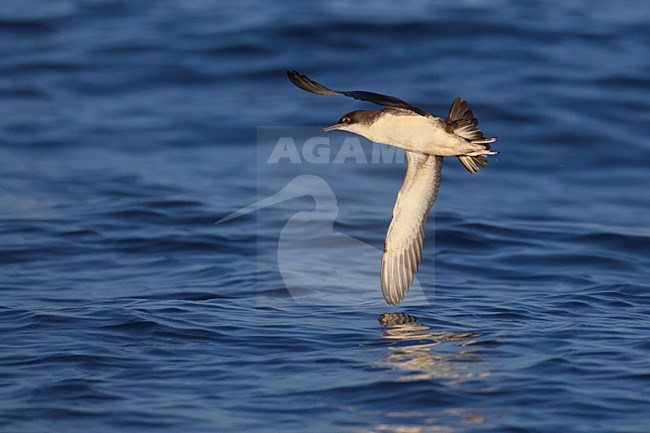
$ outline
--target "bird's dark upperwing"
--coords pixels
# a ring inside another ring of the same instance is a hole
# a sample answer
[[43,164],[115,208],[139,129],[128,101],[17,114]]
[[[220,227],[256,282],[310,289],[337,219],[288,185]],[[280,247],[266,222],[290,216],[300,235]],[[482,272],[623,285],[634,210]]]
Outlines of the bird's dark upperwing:
[[321,95],[343,95],[356,99],[370,102],[391,108],[407,110],[411,111],[423,116],[428,116],[429,113],[419,108],[415,107],[396,97],[363,91],[338,91],[330,89],[310,79],[305,75],[301,74],[296,71],[287,71],[288,77],[294,85],[305,91]]

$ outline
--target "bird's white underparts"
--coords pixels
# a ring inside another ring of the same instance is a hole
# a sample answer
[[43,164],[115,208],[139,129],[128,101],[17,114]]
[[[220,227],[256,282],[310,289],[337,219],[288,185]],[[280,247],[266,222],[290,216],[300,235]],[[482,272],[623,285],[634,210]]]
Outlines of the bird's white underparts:
[[487,167],[487,156],[498,154],[489,146],[498,139],[486,137],[477,127],[478,123],[466,101],[458,97],[452,102],[447,118],[437,117],[396,97],[365,91],[339,91],[330,89],[295,71],[288,71],[288,76],[292,83],[304,91],[321,95],[341,95],[385,106],[383,110],[356,110],[343,115],[334,125],[323,128],[323,132],[338,130],[350,132],[364,137],[372,141],[404,149],[407,157],[407,169],[404,182],[398,194],[385,242],[380,271],[380,280],[383,296],[387,303],[393,305],[399,304],[409,290],[421,259],[427,218],[438,194],[443,157],[455,156],[470,173],[478,173],[479,167]]

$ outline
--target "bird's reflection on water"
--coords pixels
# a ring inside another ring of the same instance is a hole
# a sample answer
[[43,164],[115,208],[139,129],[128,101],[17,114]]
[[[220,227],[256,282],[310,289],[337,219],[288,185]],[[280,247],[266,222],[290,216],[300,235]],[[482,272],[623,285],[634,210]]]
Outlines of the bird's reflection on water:
[[385,326],[391,326],[408,324],[417,322],[417,318],[408,314],[404,313],[382,313],[378,319],[379,323]]
[[[418,322],[416,317],[403,313],[383,313],[378,319],[380,323],[386,327],[383,338],[391,341],[385,365],[404,372],[398,379],[403,381],[424,380],[435,378],[440,378],[461,380],[469,378],[490,376],[488,372],[482,372],[472,368],[472,364],[480,362],[479,354],[470,347],[481,334],[469,332],[435,331],[428,326]],[[454,346],[448,347],[443,343],[453,342]]]
[[[385,327],[382,338],[388,341],[386,359],[379,364],[399,373],[397,381],[408,382],[434,380],[446,382],[452,386],[472,380],[479,380],[490,375],[480,358],[478,350],[471,348],[483,334],[471,332],[457,332],[445,330],[435,331],[429,326],[418,322],[417,317],[404,313],[384,313],[379,316],[378,321]],[[405,412],[385,413],[386,417],[395,421],[381,424],[374,427],[373,431],[390,432],[451,432],[464,431],[466,426],[486,423],[487,419],[478,409],[461,407],[436,409],[432,406],[432,412],[423,413],[417,412]]]

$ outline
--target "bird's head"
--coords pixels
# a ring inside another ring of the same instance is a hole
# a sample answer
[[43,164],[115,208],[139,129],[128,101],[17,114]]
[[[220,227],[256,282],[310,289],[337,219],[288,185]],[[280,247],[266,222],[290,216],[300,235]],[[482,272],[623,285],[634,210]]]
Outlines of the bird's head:
[[370,125],[375,122],[378,117],[381,113],[380,111],[372,110],[358,110],[346,114],[341,117],[338,122],[330,126],[323,128],[321,132],[327,132],[335,130],[341,130],[363,135]]

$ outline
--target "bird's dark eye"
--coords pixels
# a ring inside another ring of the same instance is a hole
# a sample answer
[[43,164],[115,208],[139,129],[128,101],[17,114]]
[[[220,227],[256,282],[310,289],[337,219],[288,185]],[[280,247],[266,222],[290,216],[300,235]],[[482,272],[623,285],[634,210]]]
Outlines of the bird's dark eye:
[[341,118],[341,121],[339,122],[347,124],[351,122],[351,119],[350,118],[346,116],[346,117]]

